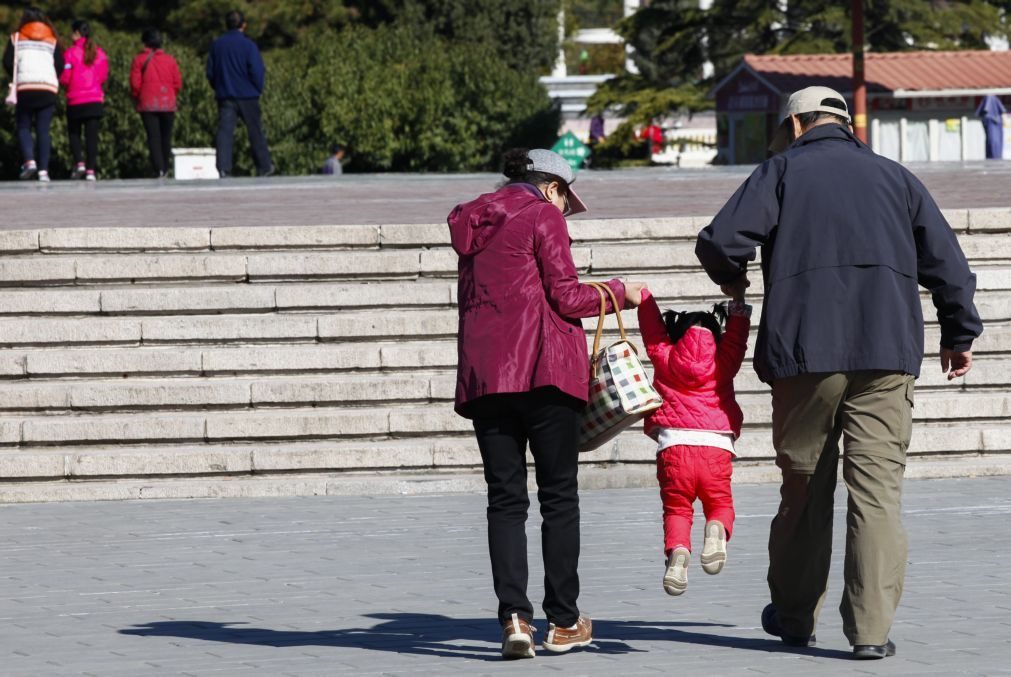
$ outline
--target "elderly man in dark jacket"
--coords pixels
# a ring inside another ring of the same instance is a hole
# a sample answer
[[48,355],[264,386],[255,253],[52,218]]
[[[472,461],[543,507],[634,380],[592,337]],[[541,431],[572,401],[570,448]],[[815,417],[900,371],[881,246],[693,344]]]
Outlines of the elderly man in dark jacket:
[[211,86],[215,91],[219,113],[216,140],[216,163],[220,176],[226,177],[232,174],[234,132],[238,117],[246,126],[257,174],[263,177],[272,174],[274,170],[266,138],[263,132],[259,99],[264,87],[265,69],[261,55],[255,43],[245,35],[246,23],[244,15],[238,11],[231,11],[225,17],[227,32],[214,41],[209,52],[206,68],[207,77]]
[[839,609],[856,658],[883,658],[896,652],[888,635],[903,586],[907,547],[900,516],[901,488],[912,424],[913,388],[924,354],[923,321],[918,284],[930,289],[941,329],[940,358],[949,379],[964,375],[972,365],[971,345],[983,328],[973,302],[975,279],[953,232],[924,186],[905,168],[872,152],[851,133],[845,99],[831,88],[813,87],[792,94],[771,151],[783,151],[760,165],[698,237],[696,252],[709,277],[729,294],[748,286],[747,269],[760,245],[765,299],[753,363],[759,376],[773,387],[773,440],[782,474],[781,505],[770,530],[768,579],[772,602],[761,615],[764,629],[792,646],[810,646],[826,589],[831,552],[833,499],[839,454],[837,443],[843,437],[843,475],[849,492],[843,598]]

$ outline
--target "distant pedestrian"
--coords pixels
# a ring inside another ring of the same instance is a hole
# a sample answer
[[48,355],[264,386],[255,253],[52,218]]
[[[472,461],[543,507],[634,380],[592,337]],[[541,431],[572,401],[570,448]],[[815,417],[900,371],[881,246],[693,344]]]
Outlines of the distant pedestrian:
[[345,154],[345,149],[340,144],[334,144],[331,148],[331,155],[325,162],[321,170],[322,174],[327,175],[338,176],[343,174],[343,168],[342,164]]
[[211,47],[206,66],[206,73],[217,99],[219,116],[216,139],[217,167],[220,176],[227,177],[232,174],[233,160],[233,137],[237,119],[241,118],[246,128],[258,176],[268,176],[274,173],[274,168],[262,126],[260,100],[265,80],[265,67],[259,51],[254,42],[244,34],[248,25],[241,11],[230,11],[225,18],[227,32],[214,41]]
[[162,34],[156,29],[146,29],[140,37],[145,48],[136,55],[132,63],[130,79],[131,91],[145,128],[151,161],[154,171],[159,178],[165,177],[168,173],[172,158],[172,135],[178,95],[182,87],[182,77],[176,60],[164,51]]
[[663,150],[665,141],[663,129],[655,119],[641,131],[639,135],[639,139],[645,141],[647,153],[647,156],[660,154]]
[[[11,35],[4,54],[4,67],[12,77],[17,100],[15,110],[18,138],[23,161],[19,176],[23,180],[35,178],[42,182],[49,182],[48,166],[51,152],[50,128],[55,108],[59,86],[59,75],[64,69],[64,57],[55,28],[49,18],[39,8],[31,7],[23,12],[17,31]],[[38,156],[35,155],[35,139],[38,144]],[[34,124],[36,139],[31,136]]]
[[[515,149],[506,153],[504,174],[510,181],[502,188],[455,207],[448,219],[453,247],[459,256],[459,301],[458,370],[455,411],[472,421],[483,462],[488,496],[487,519],[492,574],[502,632],[502,655],[508,659],[534,657],[533,608],[527,594],[528,573],[526,520],[529,505],[526,456],[528,442],[535,461],[545,574],[543,608],[550,624],[542,646],[551,652],[563,652],[592,643],[592,623],[576,606],[579,593],[578,561],[580,548],[577,443],[580,413],[589,396],[587,343],[579,318],[596,316],[601,306],[598,290],[579,282],[564,216],[586,210],[571,186],[575,174],[563,157],[546,149]],[[638,304],[643,285],[613,279],[607,282],[619,305],[606,304],[610,313]]]
[[[108,75],[108,61],[105,53],[93,38],[90,25],[85,20],[75,20],[72,25],[73,45],[65,52],[65,65],[60,77],[60,83],[66,88],[68,132],[74,166],[71,177],[77,179],[96,180],[99,123],[104,114],[104,94],[103,87]],[[86,149],[82,147],[82,130]]]
[[604,141],[606,137],[605,130],[605,121],[603,113],[597,113],[591,118],[589,134],[589,144],[591,148]]

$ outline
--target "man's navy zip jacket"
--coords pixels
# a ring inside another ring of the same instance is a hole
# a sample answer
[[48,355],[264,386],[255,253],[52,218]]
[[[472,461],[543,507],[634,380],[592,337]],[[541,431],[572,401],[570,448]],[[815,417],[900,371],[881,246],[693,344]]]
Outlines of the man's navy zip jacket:
[[924,353],[923,322],[918,284],[930,290],[941,329],[940,346],[966,352],[983,327],[973,301],[976,282],[954,233],[923,184],[900,164],[877,155],[840,125],[824,123],[809,130],[782,153],[771,158],[757,168],[697,238],[696,254],[709,276],[718,285],[739,279],[760,246],[765,298],[755,352],[754,368],[764,382],[805,373],[881,370],[919,375]]
[[264,86],[265,70],[263,60],[255,43],[242,32],[236,29],[227,31],[213,42],[209,54],[206,67],[206,74],[218,100],[229,99],[245,100],[258,98],[261,94]]

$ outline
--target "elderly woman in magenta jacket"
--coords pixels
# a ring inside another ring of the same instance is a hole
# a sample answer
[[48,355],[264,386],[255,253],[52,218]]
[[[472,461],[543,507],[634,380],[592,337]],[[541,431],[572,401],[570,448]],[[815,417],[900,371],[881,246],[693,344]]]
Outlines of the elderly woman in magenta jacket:
[[[526,517],[529,504],[525,453],[528,440],[534,458],[541,514],[545,583],[544,611],[550,624],[542,645],[549,651],[562,652],[592,642],[592,622],[578,611],[579,518],[577,472],[577,439],[579,415],[587,400],[589,367],[586,339],[579,318],[598,315],[600,300],[597,290],[578,281],[564,215],[586,210],[571,187],[573,171],[562,157],[548,150],[516,150],[506,153],[504,174],[510,181],[500,189],[454,208],[448,219],[454,248],[459,255],[459,356],[455,411],[473,421],[488,487],[488,535],[499,619],[503,626],[503,657],[512,658],[533,657],[532,605],[527,597]],[[607,281],[621,306],[634,307],[639,303],[644,285]]]

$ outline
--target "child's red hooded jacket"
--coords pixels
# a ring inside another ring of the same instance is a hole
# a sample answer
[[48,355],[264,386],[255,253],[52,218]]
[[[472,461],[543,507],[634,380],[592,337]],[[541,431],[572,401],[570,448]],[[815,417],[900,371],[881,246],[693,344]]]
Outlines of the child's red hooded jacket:
[[671,341],[657,303],[648,291],[644,291],[642,302],[638,309],[639,325],[648,355],[654,367],[654,385],[663,399],[663,405],[648,416],[645,422],[645,433],[655,439],[659,427],[734,433],[735,439],[740,436],[743,416],[735,397],[733,381],[742,364],[746,351],[750,322],[746,314],[730,314],[720,343],[708,329],[696,326],[688,329],[676,345]]

